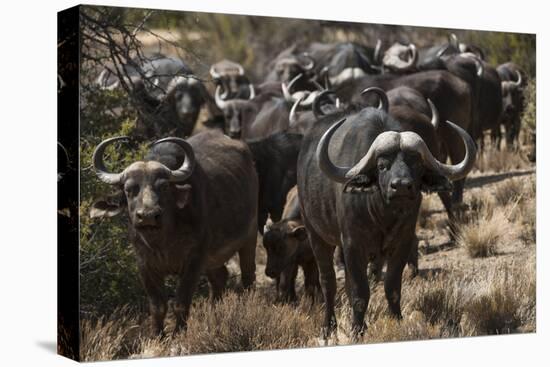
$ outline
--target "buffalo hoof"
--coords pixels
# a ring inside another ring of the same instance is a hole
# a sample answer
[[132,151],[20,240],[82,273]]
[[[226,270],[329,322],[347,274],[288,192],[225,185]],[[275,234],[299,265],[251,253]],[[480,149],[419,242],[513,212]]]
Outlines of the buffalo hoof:
[[321,332],[321,339],[325,340],[329,341],[328,340],[336,330],[337,326],[335,318],[333,317],[327,325],[326,324],[322,327]]
[[351,332],[350,335],[350,342],[354,344],[359,342],[363,339],[365,332],[367,329],[367,327],[365,323],[361,324],[363,325],[358,325],[352,326]]

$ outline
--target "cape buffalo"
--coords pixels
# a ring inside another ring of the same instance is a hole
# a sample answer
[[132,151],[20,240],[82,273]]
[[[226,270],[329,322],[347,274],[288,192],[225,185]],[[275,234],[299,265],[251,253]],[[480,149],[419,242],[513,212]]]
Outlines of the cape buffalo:
[[269,73],[266,78],[266,81],[275,81],[288,83],[298,75],[302,74],[306,77],[299,81],[299,89],[308,89],[307,85],[310,78],[314,76],[313,70],[315,66],[315,62],[311,56],[304,52],[296,53],[296,46],[294,45],[282,51],[268,66]]
[[155,98],[159,98],[166,93],[168,85],[174,76],[179,75],[188,75],[193,74],[191,70],[183,61],[178,58],[170,57],[160,54],[152,54],[154,55],[144,57],[141,59],[136,57],[130,60],[130,62],[120,67],[118,71],[111,67],[105,67],[101,72],[96,80],[96,84],[102,89],[109,90],[113,90],[120,87],[119,72],[124,78],[128,78],[132,81],[141,80],[146,80],[146,86]]
[[[276,92],[269,88],[264,88],[266,91],[256,96],[253,92],[250,100],[235,99],[231,100],[223,100],[221,97],[221,88],[217,87],[215,94],[215,100],[218,107],[223,111],[224,117],[224,124],[223,129],[231,138],[242,139],[251,139],[264,138],[278,132],[285,131],[289,128],[289,120],[288,118],[292,103],[299,99],[301,105],[310,105],[320,91],[301,90],[293,91],[297,81],[301,79],[302,74],[298,74],[288,85],[284,82],[279,84],[279,88]],[[252,85],[250,85],[251,90],[254,91]]]
[[251,88],[249,87],[251,83],[249,79],[245,74],[244,69],[241,65],[232,61],[225,59],[211,66],[210,70],[210,74],[216,84],[220,86],[221,90],[221,97],[223,100],[234,99],[250,99]]
[[501,81],[501,88],[503,101],[502,110],[502,115],[501,124],[505,126],[507,147],[510,148],[517,146],[521,124],[521,118],[524,108],[525,99],[524,94],[524,89],[526,82],[525,73],[514,63],[509,62],[504,64],[499,65],[496,70],[500,77]]
[[147,138],[157,138],[165,136],[190,136],[194,129],[201,109],[203,105],[208,106],[212,115],[213,111],[211,97],[202,83],[196,76],[176,76],[172,78],[166,89],[166,93],[157,99],[149,93],[143,81],[139,80],[134,83],[134,89],[130,95],[137,101],[139,118],[136,127],[137,133]]
[[273,221],[280,221],[287,194],[292,187],[296,185],[296,163],[302,140],[302,135],[284,132],[279,132],[265,138],[250,140],[246,141],[252,153],[259,181],[258,216],[258,231],[263,234],[264,226],[268,217]]
[[334,247],[342,246],[345,261],[346,287],[352,312],[352,334],[356,336],[362,334],[364,327],[364,316],[367,309],[370,293],[366,273],[368,260],[383,257],[387,263],[384,288],[391,315],[401,318],[400,302],[402,270],[410,254],[415,238],[415,227],[421,199],[421,191],[439,190],[447,181],[464,178],[474,165],[476,148],[473,140],[462,128],[450,122],[445,122],[453,132],[461,137],[464,143],[465,156],[459,164],[449,165],[439,162],[431,153],[422,138],[416,133],[402,130],[401,123],[387,114],[386,103],[382,103],[382,109],[367,107],[356,112],[350,111],[330,115],[316,123],[305,136],[298,160],[298,189],[304,222],[320,273],[320,280],[325,302],[325,315],[321,337],[326,339],[336,328],[334,308],[336,281],[333,263]]
[[[416,90],[426,99],[430,99],[438,108],[441,121],[456,121],[465,131],[471,131],[472,117],[472,95],[470,87],[467,82],[445,70],[433,70],[403,76],[386,74],[382,75],[370,75],[342,86],[336,92],[338,97],[344,102],[356,103],[360,105],[371,104],[361,93],[367,87],[378,87],[386,91],[403,86],[409,87]],[[438,138],[441,143],[442,153],[449,157],[453,164],[459,163],[464,155],[464,147],[460,140],[449,125],[443,123],[438,130]],[[462,203],[464,180],[458,180],[453,183],[453,194],[452,199],[453,203]]]
[[167,310],[167,298],[164,288],[164,278],[172,274],[178,277],[174,310],[176,318],[175,332],[185,328],[195,290],[201,273],[206,273],[215,299],[221,296],[228,274],[224,264],[238,251],[241,270],[242,283],[245,288],[251,287],[255,279],[255,256],[257,221],[258,182],[251,153],[244,142],[229,139],[218,131],[208,131],[197,134],[187,140],[171,137],[156,141],[143,161],[134,162],[120,173],[108,172],[103,161],[104,150],[111,144],[127,139],[123,137],[110,138],[99,144],[94,151],[93,160],[94,167],[100,180],[116,187],[123,192],[117,202],[102,200],[95,203],[90,213],[92,217],[117,215],[127,209],[129,218],[129,234],[136,253],[139,272],[144,287],[149,299],[153,330],[156,334],[164,335],[164,320]]
[[301,217],[297,190],[296,186],[289,191],[281,220],[267,225],[264,231],[263,244],[267,253],[266,275],[277,280],[277,287],[279,298],[287,302],[296,302],[295,282],[299,266],[303,269],[304,276],[304,285],[306,295],[313,300],[316,290],[320,288],[317,267],[312,250],[307,240],[307,234]]

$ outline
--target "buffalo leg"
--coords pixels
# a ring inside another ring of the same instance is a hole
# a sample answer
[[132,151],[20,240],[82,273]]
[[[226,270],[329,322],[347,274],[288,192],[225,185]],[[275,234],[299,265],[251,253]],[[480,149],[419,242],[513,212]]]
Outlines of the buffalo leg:
[[202,258],[198,255],[190,258],[180,275],[177,286],[176,293],[176,301],[174,307],[174,311],[176,319],[174,334],[182,330],[185,330],[187,326],[187,321],[189,314],[192,301],[192,297],[197,287],[202,270]]
[[167,299],[164,287],[164,279],[153,272],[152,271],[143,269],[140,272],[141,279],[149,300],[149,306],[151,317],[152,330],[155,336],[156,335],[164,336],[164,321],[167,311]]
[[318,269],[314,259],[310,261],[305,262],[301,265],[304,273],[304,284],[305,292],[306,296],[310,298],[313,304],[315,300],[315,294],[318,289],[320,289]]
[[297,298],[295,290],[295,282],[297,274],[298,269],[298,265],[294,262],[286,267],[281,273],[279,277],[279,289],[282,302],[296,302]]
[[228,278],[228,271],[225,265],[224,265],[219,268],[212,270],[207,271],[207,275],[211,288],[212,301],[216,301],[220,299],[225,288],[226,283]]
[[348,293],[349,302],[352,309],[352,335],[354,338],[363,334],[365,327],[364,317],[369,303],[370,293],[365,263],[362,254],[361,249],[349,239],[344,239],[342,245],[346,268],[346,282]]
[[449,228],[449,232],[451,241],[455,241],[457,230],[457,220],[456,215],[453,208],[451,195],[447,192],[438,192],[438,195],[447,213],[448,219],[447,224]]
[[415,235],[412,241],[411,248],[407,262],[407,264],[411,272],[411,278],[417,277],[418,273],[418,239]]
[[399,247],[390,257],[387,263],[386,274],[384,282],[384,289],[389,308],[390,314],[398,319],[402,318],[400,303],[401,295],[402,275],[405,264],[410,254],[411,245],[408,245]]
[[242,285],[244,289],[250,289],[254,283],[256,275],[255,273],[256,269],[255,257],[256,245],[256,231],[254,231],[253,236],[248,242],[248,243],[244,246],[238,251],[239,255],[239,262],[241,270],[241,277]]
[[452,203],[455,204],[461,204],[463,200],[463,193],[465,181],[465,179],[459,179],[461,180],[454,181],[453,184]]
[[334,252],[335,248],[326,243],[308,228],[306,221],[306,227],[308,230],[308,235],[318,268],[321,288],[323,294],[325,305],[325,315],[323,323],[321,336],[324,340],[328,339],[336,328],[337,324],[334,310],[336,291],[336,275],[334,269],[333,262]]

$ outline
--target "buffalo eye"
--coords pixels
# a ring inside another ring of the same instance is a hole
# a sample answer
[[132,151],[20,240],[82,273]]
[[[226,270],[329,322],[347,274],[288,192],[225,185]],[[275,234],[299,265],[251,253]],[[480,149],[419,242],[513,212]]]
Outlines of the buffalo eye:
[[161,180],[157,180],[155,184],[155,188],[160,191],[166,191],[169,187],[169,181],[165,179],[159,179]]
[[124,188],[125,192],[128,197],[132,197],[136,195],[139,191],[139,184],[131,182],[127,182],[129,183],[126,183]]
[[385,159],[380,159],[378,162],[377,167],[380,172],[384,172],[384,171],[388,170],[389,166],[389,161]]

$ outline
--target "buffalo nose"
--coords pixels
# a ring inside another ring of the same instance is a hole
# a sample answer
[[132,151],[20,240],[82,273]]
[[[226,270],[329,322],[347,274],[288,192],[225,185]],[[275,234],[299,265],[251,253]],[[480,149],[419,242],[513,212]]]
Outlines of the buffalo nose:
[[138,209],[136,212],[136,216],[140,225],[157,225],[160,221],[160,219],[162,212],[160,209],[152,210],[148,210]]
[[407,193],[411,191],[412,189],[413,184],[411,179],[407,178],[393,178],[390,183],[390,187],[397,193]]

